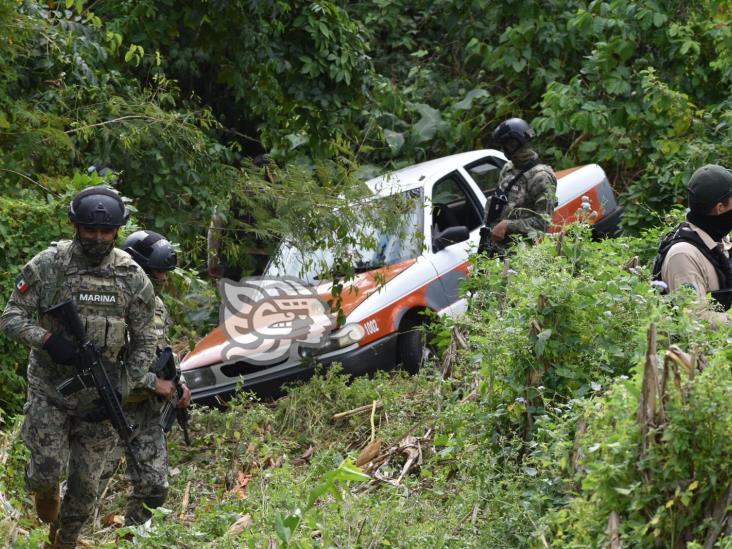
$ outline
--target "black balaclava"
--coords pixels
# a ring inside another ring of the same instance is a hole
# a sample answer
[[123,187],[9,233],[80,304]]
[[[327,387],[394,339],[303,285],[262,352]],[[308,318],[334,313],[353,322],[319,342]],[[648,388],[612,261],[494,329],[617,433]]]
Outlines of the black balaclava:
[[712,237],[716,241],[718,242],[732,231],[732,210],[719,215],[713,215],[703,214],[697,211],[690,210],[686,216],[687,220],[700,228]]
[[709,215],[709,211],[719,203],[725,203],[732,194],[732,173],[725,167],[714,164],[708,164],[699,168],[693,173],[688,182],[688,203],[690,210],[687,214],[687,220],[696,225],[709,234],[717,243],[732,230],[732,211],[719,215]]

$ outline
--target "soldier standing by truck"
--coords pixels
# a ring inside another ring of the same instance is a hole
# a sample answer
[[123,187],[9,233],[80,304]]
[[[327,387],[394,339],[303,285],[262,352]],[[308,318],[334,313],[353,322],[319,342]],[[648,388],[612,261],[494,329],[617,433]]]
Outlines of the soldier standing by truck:
[[501,123],[493,133],[493,137],[509,160],[502,168],[496,190],[488,199],[478,252],[504,256],[513,236],[528,237],[547,232],[556,203],[556,177],[551,167],[541,162],[539,155],[529,146],[535,135],[526,121],[519,118],[511,118]]

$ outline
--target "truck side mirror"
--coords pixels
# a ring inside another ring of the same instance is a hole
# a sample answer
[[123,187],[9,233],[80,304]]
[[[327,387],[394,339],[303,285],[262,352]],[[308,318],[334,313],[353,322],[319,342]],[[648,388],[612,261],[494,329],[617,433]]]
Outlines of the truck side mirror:
[[453,226],[448,228],[434,236],[432,244],[434,252],[437,252],[445,248],[450,245],[468,240],[469,236],[469,231],[467,226]]

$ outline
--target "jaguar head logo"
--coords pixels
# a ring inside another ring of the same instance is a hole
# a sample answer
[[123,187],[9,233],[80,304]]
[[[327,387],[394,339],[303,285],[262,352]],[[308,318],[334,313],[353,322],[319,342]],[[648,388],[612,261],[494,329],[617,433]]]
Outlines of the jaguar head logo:
[[222,352],[224,360],[232,360],[240,357],[251,363],[266,365],[280,362],[300,347],[316,347],[323,344],[336,324],[335,315],[331,314],[327,303],[310,288],[297,279],[290,277],[249,277],[237,282],[223,278],[219,283],[219,289],[222,300],[220,311],[220,323],[227,338],[227,345]]

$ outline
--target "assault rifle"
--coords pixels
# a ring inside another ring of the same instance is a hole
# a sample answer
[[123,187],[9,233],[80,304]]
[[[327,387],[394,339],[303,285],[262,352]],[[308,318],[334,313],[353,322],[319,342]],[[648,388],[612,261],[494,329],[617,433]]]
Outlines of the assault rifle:
[[500,217],[504,209],[508,202],[506,195],[502,193],[500,195],[497,190],[491,197],[487,205],[487,209],[484,226],[479,229],[480,239],[478,247],[478,253],[486,253],[491,259],[495,254],[495,248],[492,242],[492,226]]
[[171,430],[173,422],[177,421],[183,433],[184,439],[187,446],[191,445],[188,429],[188,410],[178,408],[177,406],[183,392],[180,382],[180,374],[176,366],[172,350],[168,345],[160,352],[155,366],[152,371],[161,379],[172,380],[176,389],[176,395],[165,403],[161,409],[160,426],[166,434]]
[[77,375],[63,382],[57,388],[65,397],[82,388],[95,387],[97,391],[101,405],[100,409],[93,410],[81,417],[90,421],[109,420],[128,451],[128,459],[135,470],[139,473],[140,469],[131,447],[131,437],[136,427],[129,421],[124,412],[117,392],[110,381],[104,366],[101,352],[87,336],[84,326],[73,300],[67,300],[45,311],[60,322],[74,339],[78,347],[78,358],[77,367],[79,371]]

